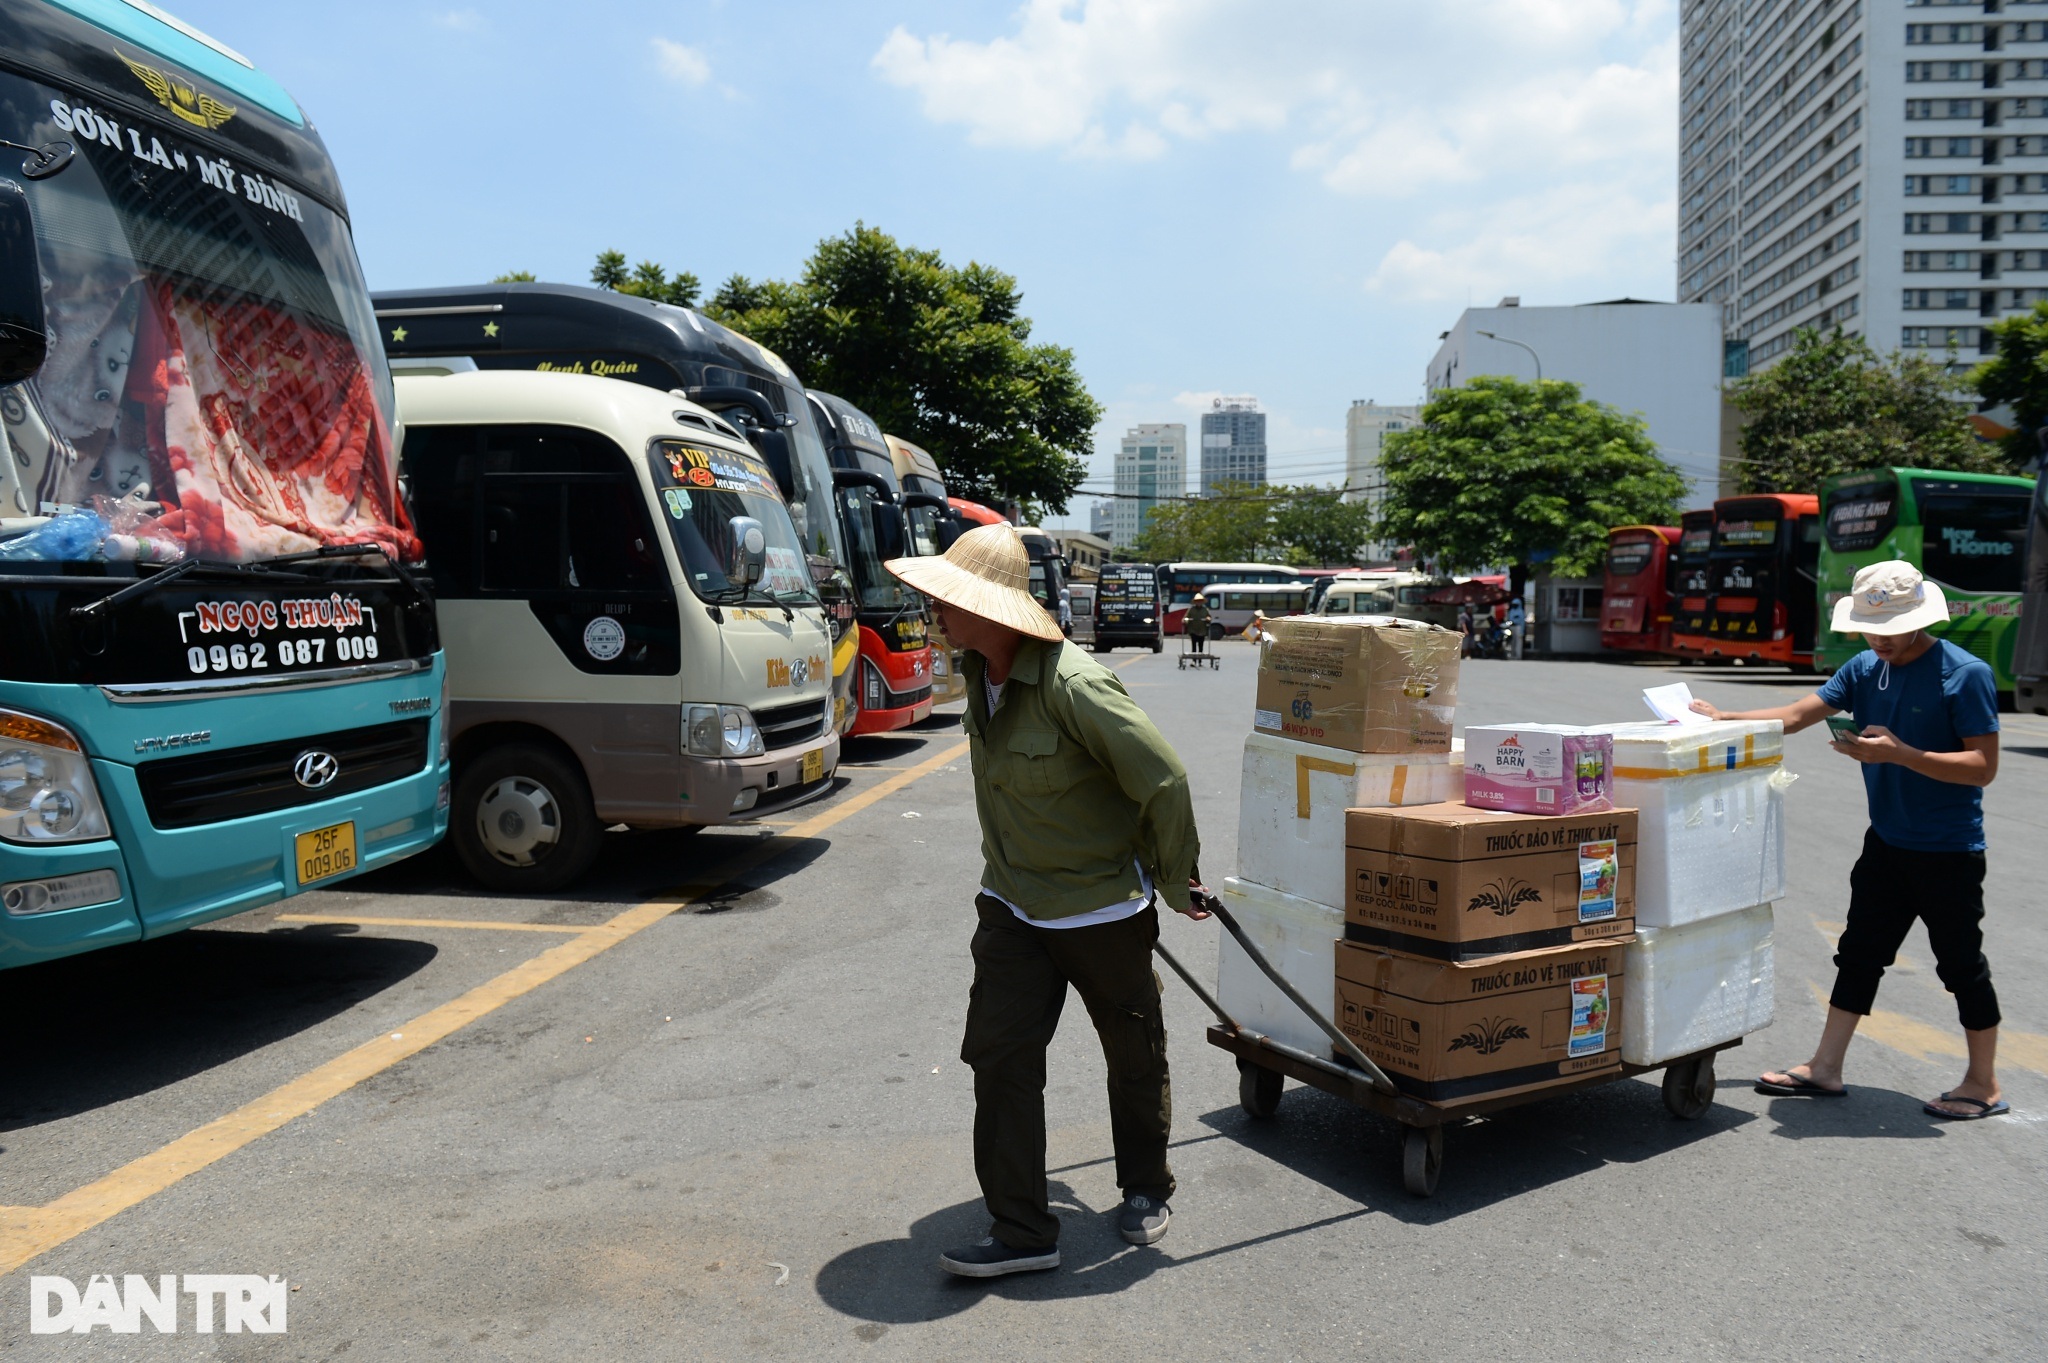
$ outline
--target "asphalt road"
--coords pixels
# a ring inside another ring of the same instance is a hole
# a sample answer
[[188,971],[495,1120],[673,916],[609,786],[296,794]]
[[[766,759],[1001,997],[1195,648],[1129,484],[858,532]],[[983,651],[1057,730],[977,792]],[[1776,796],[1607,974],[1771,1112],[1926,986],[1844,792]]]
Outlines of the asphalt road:
[[[1767,1099],[1742,1080],[1809,1053],[1864,817],[1857,773],[1812,733],[1788,743],[1791,891],[1777,915],[1777,1025],[1721,1059],[1718,1103],[1695,1123],[1669,1118],[1651,1080],[1623,1080],[1450,1131],[1440,1192],[1424,1202],[1401,1190],[1396,1127],[1313,1090],[1290,1088],[1277,1121],[1254,1123],[1238,1109],[1233,1063],[1201,1039],[1207,1014],[1168,977],[1179,1193],[1170,1236],[1147,1250],[1117,1240],[1101,1059],[1082,1009],[1071,1007],[1054,1052],[1047,1101],[1065,1264],[1059,1273],[970,1284],[939,1273],[937,1251],[985,1231],[970,1160],[971,1081],[957,1056],[979,854],[958,722],[944,716],[909,734],[851,743],[843,791],[777,822],[694,835],[610,835],[598,872],[571,897],[531,901],[475,895],[444,853],[182,937],[0,977],[0,1357],[28,1359],[966,1359],[1922,1358],[2042,1357],[2048,1241],[2048,940],[2036,888],[2047,874],[2048,719],[2008,717],[2002,774],[1988,793],[1990,953],[2007,1016],[2005,1082],[2015,1116],[1953,1126],[1922,1116],[1919,1103],[1961,1075],[1960,1033],[1917,930],[1851,1057],[1849,1101]],[[292,1284],[286,1335],[163,1335],[28,1336],[29,1275],[280,1273]],[[1189,763],[1211,879],[1233,870],[1238,757],[1251,712],[1252,654],[1228,644],[1217,675],[1177,673],[1172,658],[1121,652],[1112,661]],[[1530,662],[1466,664],[1464,721],[1635,719],[1638,688],[1681,676],[1725,705],[1789,698],[1808,684],[1763,672]],[[1217,927],[1170,918],[1170,948],[1213,979]]]

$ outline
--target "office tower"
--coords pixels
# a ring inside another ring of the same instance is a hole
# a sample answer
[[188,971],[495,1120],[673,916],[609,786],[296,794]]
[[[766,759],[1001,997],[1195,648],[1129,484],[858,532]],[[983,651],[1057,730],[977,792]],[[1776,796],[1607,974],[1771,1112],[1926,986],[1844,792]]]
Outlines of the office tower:
[[1213,495],[1219,485],[1228,482],[1263,486],[1267,480],[1266,415],[1258,409],[1256,397],[1246,396],[1215,398],[1211,411],[1201,417],[1201,472],[1202,496]]
[[1144,528],[1149,511],[1162,500],[1178,500],[1186,495],[1187,426],[1183,423],[1138,424],[1124,435],[1115,463],[1115,510],[1109,538],[1118,549],[1129,549]]
[[1090,533],[1107,540],[1111,536],[1114,526],[1114,516],[1116,503],[1114,499],[1106,499],[1093,502],[1090,507]]
[[1344,499],[1353,502],[1366,501],[1378,506],[1378,493],[1381,488],[1380,459],[1387,434],[1409,428],[1419,421],[1420,407],[1383,405],[1370,400],[1353,400],[1346,417],[1346,474],[1344,482]]
[[2031,4],[1850,0],[1801,5],[1792,0],[1688,0],[1681,13],[1679,298],[1721,305],[1726,374],[1738,376],[1782,357],[1801,327],[1860,332],[1880,353],[1899,348],[1968,366],[1990,351],[1989,322],[2029,307],[2048,289],[2048,49],[2048,28]]

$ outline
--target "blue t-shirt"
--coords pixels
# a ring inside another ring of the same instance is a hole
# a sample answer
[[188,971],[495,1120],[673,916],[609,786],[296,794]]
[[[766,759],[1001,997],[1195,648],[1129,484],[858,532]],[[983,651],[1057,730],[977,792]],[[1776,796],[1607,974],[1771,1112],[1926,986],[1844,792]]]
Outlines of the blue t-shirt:
[[[1830,708],[1849,712],[1860,728],[1880,724],[1913,748],[1934,752],[1962,752],[1962,739],[1999,731],[1994,673],[1987,664],[1946,640],[1937,639],[1920,657],[1905,666],[1886,666],[1869,650],[1859,653],[1827,680],[1818,695]],[[1883,842],[1906,849],[1934,851],[1984,851],[1981,787],[1938,781],[1895,763],[1862,765],[1871,825]]]

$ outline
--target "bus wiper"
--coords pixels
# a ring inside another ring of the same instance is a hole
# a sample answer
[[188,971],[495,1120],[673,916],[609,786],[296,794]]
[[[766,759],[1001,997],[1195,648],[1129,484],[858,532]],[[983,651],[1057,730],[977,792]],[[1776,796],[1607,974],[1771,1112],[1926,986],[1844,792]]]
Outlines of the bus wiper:
[[261,571],[271,565],[360,556],[373,553],[384,559],[396,576],[416,599],[423,604],[431,604],[430,594],[409,569],[379,542],[360,542],[351,544],[329,545],[313,550],[264,560],[246,566]]
[[[90,619],[102,617],[115,606],[150,593],[171,582],[198,572],[219,573],[240,576],[262,568],[262,564],[239,564],[220,561],[187,558],[172,566],[91,602],[72,607],[69,613],[73,618]],[[297,582],[311,582],[302,573],[276,574],[280,579]]]
[[714,599],[716,604],[742,606],[750,604],[765,603],[781,610],[787,620],[794,620],[794,613],[784,601],[750,584],[739,586],[729,585],[717,592]]

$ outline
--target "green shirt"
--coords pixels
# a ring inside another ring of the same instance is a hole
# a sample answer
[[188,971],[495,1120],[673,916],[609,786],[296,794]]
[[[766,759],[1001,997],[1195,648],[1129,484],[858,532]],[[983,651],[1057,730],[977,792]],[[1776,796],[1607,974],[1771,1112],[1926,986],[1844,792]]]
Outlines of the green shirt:
[[983,885],[1036,920],[1050,920],[1090,911],[1136,896],[1142,889],[1134,862],[1143,865],[1169,908],[1186,908],[1199,848],[1186,772],[1177,755],[1113,673],[1072,644],[1026,639],[1018,650],[993,719],[987,711],[984,657],[971,650],[964,655],[969,699],[963,723],[968,733],[985,862]]
[[1210,624],[1211,614],[1209,607],[1204,603],[1195,603],[1188,608],[1185,618],[1185,626],[1199,629]]

